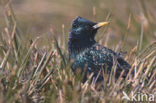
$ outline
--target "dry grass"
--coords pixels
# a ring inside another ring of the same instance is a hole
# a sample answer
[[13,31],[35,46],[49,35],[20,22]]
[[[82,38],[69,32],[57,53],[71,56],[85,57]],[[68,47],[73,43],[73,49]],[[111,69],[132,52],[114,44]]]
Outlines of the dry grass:
[[[136,28],[141,31],[140,35],[140,39],[138,43],[128,54],[125,58],[129,61],[131,61],[132,69],[136,69],[135,78],[132,77],[130,71],[127,78],[124,80],[120,77],[116,82],[113,75],[109,76],[102,71],[105,79],[102,84],[103,88],[99,85],[94,83],[95,82],[90,83],[91,74],[88,79],[84,84],[81,83],[82,75],[77,75],[75,76],[72,72],[70,67],[71,63],[68,63],[68,56],[67,49],[65,45],[67,40],[66,36],[64,32],[64,25],[62,25],[62,30],[63,34],[64,34],[62,38],[56,38],[55,33],[52,28],[49,31],[53,38],[54,39],[50,41],[50,45],[45,48],[39,46],[39,41],[45,37],[40,36],[30,42],[24,43],[21,38],[22,35],[21,30],[18,25],[13,11],[9,3],[7,3],[4,10],[5,18],[7,26],[4,28],[4,32],[1,32],[0,39],[0,81],[1,79],[0,88],[0,103],[29,103],[34,102],[38,103],[42,102],[49,103],[102,103],[129,102],[121,99],[124,91],[131,97],[131,91],[150,94],[154,94],[156,91],[155,87],[156,73],[156,40],[147,46],[143,47],[143,38],[144,28]],[[109,41],[109,33],[108,33],[105,41],[101,41],[107,46]],[[132,20],[130,15],[127,29],[129,30]],[[94,7],[93,12],[94,16],[96,16],[96,10]],[[145,7],[144,10],[145,14],[148,15],[146,9]],[[117,44],[117,49],[119,44]],[[107,31],[108,27],[105,31]],[[109,20],[109,13],[108,18]]]

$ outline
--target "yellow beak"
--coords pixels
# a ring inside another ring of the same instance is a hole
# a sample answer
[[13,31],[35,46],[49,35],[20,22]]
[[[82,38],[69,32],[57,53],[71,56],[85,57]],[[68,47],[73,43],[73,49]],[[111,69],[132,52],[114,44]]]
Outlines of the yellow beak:
[[95,29],[99,28],[108,24],[110,23],[108,22],[102,22],[98,23],[92,27]]

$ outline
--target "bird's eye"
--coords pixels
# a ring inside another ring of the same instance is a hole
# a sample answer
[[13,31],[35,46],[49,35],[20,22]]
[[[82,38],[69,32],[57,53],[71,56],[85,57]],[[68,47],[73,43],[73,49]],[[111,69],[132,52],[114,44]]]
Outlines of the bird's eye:
[[85,28],[86,29],[90,29],[90,26],[86,25]]
[[77,24],[74,23],[73,26],[73,28],[77,28],[78,27]]
[[85,28],[89,28],[88,24],[87,26],[86,24]]

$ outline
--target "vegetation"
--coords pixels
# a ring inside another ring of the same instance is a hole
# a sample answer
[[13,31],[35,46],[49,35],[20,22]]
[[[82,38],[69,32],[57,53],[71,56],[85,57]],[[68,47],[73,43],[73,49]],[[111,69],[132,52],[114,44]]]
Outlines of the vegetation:
[[[122,100],[123,92],[124,90],[131,98],[131,91],[150,94],[154,94],[156,89],[155,90],[156,74],[156,41],[146,35],[148,39],[144,43],[144,34],[149,33],[149,36],[154,33],[154,27],[156,27],[156,24],[152,23],[154,16],[148,13],[148,10],[144,7],[144,3],[141,3],[143,8],[143,12],[144,16],[142,15],[144,19],[140,27],[134,18],[133,14],[130,14],[127,29],[120,21],[116,21],[119,29],[123,27],[123,31],[125,34],[123,37],[124,39],[116,45],[115,50],[119,52],[119,49],[125,48],[128,34],[138,31],[135,33],[140,35],[136,45],[129,51],[125,56],[125,59],[131,63],[132,69],[136,69],[135,78],[132,77],[130,71],[127,78],[124,80],[120,77],[116,82],[113,75],[115,69],[115,65],[112,70],[112,74],[108,75],[104,73],[104,78],[103,87],[99,86],[100,85],[94,83],[90,83],[91,74],[88,78],[88,81],[83,84],[81,83],[82,75],[74,75],[70,67],[71,63],[68,61],[67,42],[67,36],[65,30],[65,25],[62,25],[62,36],[56,36],[53,28],[49,28],[49,33],[52,39],[41,35],[37,36],[33,39],[25,40],[23,35],[25,30],[20,28],[15,15],[11,6],[11,2],[6,2],[2,0],[1,2],[4,12],[4,16],[6,25],[0,33],[0,82],[0,103],[29,103],[33,102],[40,103],[91,103],[102,103],[129,102],[126,100]],[[98,36],[99,42],[107,46],[109,45],[109,42],[115,43],[110,40],[110,33],[106,31],[110,28],[109,26],[104,29],[104,33],[106,34],[105,39],[99,39],[103,36],[100,35]],[[111,13],[107,13],[107,20],[111,20]],[[97,16],[95,7],[93,7],[93,16]],[[48,42],[43,44],[42,41]],[[148,42],[149,39],[152,42]],[[145,24],[148,22],[150,24]]]

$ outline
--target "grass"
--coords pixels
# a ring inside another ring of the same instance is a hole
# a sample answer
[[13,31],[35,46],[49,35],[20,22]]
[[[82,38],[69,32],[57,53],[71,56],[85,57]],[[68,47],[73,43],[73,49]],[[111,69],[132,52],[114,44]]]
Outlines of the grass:
[[[22,39],[22,31],[19,26],[17,22],[16,17],[9,3],[5,4],[5,21],[7,25],[4,29],[4,32],[1,32],[0,39],[0,92],[0,103],[31,103],[35,102],[38,103],[42,102],[47,103],[104,103],[125,102],[129,102],[121,99],[123,95],[123,90],[127,93],[130,98],[131,96],[131,91],[150,94],[154,94],[156,89],[155,90],[156,70],[156,40],[146,46],[143,46],[144,31],[143,27],[137,29],[137,31],[140,31],[140,39],[137,45],[132,48],[125,57],[126,60],[131,61],[132,69],[136,70],[135,76],[136,77],[132,78],[130,71],[127,78],[124,81],[121,77],[115,82],[113,74],[109,76],[103,72],[104,77],[105,79],[103,83],[104,87],[102,88],[98,85],[93,82],[89,83],[90,79],[92,75],[89,76],[88,80],[83,85],[81,82],[82,77],[79,75],[74,75],[72,72],[70,67],[71,63],[68,62],[68,55],[67,48],[65,45],[67,40],[66,36],[64,32],[64,25],[62,25],[63,38],[57,38],[52,27],[49,31],[53,38],[50,45],[45,48],[38,46],[40,45],[39,41],[44,40],[44,36],[39,36],[32,40],[28,42],[24,43]],[[127,35],[129,34],[130,30],[129,30],[131,23],[134,20],[133,15],[130,15],[127,29],[125,30]],[[107,46],[109,41],[109,34],[107,34],[106,39],[103,44]],[[144,6],[144,11],[147,16],[148,14],[146,8]],[[94,8],[93,12],[94,16],[96,16],[96,9]],[[107,19],[108,21],[111,14],[108,14]],[[103,31],[106,32],[109,27],[108,27]],[[118,43],[115,48],[118,50]],[[119,23],[122,28],[123,23]],[[137,26],[139,24],[133,24]],[[126,40],[123,41],[126,42]]]

